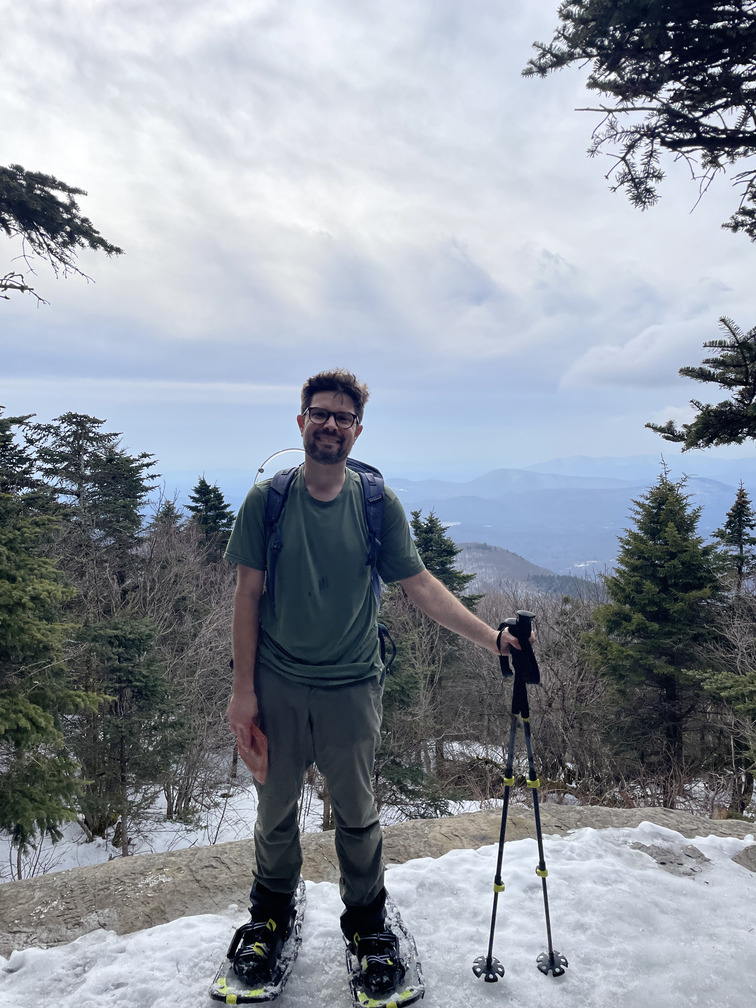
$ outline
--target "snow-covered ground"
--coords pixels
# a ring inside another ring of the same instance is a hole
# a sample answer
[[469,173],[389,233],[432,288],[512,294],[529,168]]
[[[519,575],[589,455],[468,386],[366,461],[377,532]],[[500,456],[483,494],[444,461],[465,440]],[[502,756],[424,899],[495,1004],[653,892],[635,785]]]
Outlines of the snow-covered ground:
[[[646,823],[635,829],[581,830],[567,837],[545,836],[545,845],[554,947],[569,959],[569,968],[560,980],[540,974],[534,960],[547,947],[540,879],[535,874],[537,847],[533,839],[507,843],[503,871],[507,891],[500,897],[494,952],[507,969],[499,983],[487,984],[472,974],[473,959],[487,951],[496,847],[452,852],[437,860],[421,859],[388,868],[387,883],[418,943],[425,971],[427,1008],[509,1008],[514,1005],[533,1008],[745,1008],[756,1003],[756,876],[730,858],[754,840],[710,837],[691,840],[662,827]],[[211,1008],[206,986],[234,928],[247,917],[244,908],[233,906],[225,914],[195,916],[123,937],[101,930],[53,950],[29,949],[0,960],[0,1004],[13,1008],[55,1004],[55,1008],[156,1008],[163,1005]],[[279,1008],[346,1008],[350,1005],[338,921],[340,904],[337,886],[330,883],[309,883],[302,951]],[[667,848],[684,867],[677,875],[633,844]],[[708,860],[687,856],[684,849],[695,846]]]

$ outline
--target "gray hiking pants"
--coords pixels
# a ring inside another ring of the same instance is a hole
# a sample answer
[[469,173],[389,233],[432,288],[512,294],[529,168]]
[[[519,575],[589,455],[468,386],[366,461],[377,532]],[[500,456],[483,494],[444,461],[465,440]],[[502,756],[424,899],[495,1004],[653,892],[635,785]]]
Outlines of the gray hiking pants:
[[298,684],[258,662],[255,675],[255,687],[260,709],[260,725],[268,740],[269,769],[265,785],[258,785],[258,808],[255,828],[256,880],[274,892],[294,892],[300,876],[302,861],[298,822],[298,805],[306,769],[314,761],[328,782],[335,824],[335,845],[339,862],[341,898],[347,906],[364,906],[372,902],[383,888],[382,833],[374,800],[372,784],[375,755],[379,745],[382,714],[382,687],[377,676],[348,686],[315,687]]

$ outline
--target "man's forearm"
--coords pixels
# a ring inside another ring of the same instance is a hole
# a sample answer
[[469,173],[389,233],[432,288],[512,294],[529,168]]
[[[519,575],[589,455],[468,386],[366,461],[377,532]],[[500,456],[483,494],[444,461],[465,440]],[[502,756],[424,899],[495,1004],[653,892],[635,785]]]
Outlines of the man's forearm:
[[[487,625],[473,613],[437,579],[426,571],[401,583],[410,600],[423,612],[441,625],[450,630],[497,654],[497,631]],[[502,651],[507,651],[506,647],[502,644]]]
[[233,656],[234,660],[233,689],[235,693],[254,689],[254,675],[259,632],[258,604],[243,596],[235,598],[232,633]]

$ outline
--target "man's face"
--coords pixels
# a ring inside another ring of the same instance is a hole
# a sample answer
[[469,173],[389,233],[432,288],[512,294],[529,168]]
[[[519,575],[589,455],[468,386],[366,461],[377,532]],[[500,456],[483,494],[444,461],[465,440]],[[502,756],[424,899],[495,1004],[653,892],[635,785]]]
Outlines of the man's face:
[[[302,436],[305,453],[314,461],[325,465],[342,463],[348,457],[354,443],[362,430],[362,426],[356,423],[348,429],[338,427],[332,414],[323,424],[316,424],[310,420],[309,413],[296,417]],[[356,408],[350,396],[331,392],[319,392],[313,396],[310,406],[331,412],[344,411],[356,414]]]

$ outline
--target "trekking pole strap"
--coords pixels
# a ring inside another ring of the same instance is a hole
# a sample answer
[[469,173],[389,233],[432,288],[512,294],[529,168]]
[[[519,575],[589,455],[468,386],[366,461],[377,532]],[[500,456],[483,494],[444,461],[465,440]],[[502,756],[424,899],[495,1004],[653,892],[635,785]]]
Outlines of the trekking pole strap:
[[[513,674],[508,655],[499,653],[499,663],[502,676],[505,680],[510,678]],[[508,622],[502,622],[499,626],[497,640],[497,650],[500,650],[501,637],[504,630],[508,628]]]

